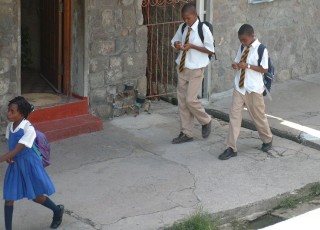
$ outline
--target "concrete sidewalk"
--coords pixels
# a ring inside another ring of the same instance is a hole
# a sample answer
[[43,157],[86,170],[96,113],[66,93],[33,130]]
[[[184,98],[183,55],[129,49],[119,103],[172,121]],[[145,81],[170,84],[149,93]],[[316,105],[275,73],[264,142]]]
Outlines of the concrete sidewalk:
[[[316,150],[275,136],[273,150],[267,154],[259,150],[261,143],[256,132],[246,129],[242,130],[239,141],[239,156],[224,162],[216,158],[224,149],[224,141],[227,133],[228,123],[214,119],[212,126],[213,133],[206,141],[201,138],[201,125],[196,125],[194,142],[178,145],[172,145],[170,140],[179,133],[178,107],[162,102],[152,103],[151,115],[144,113],[138,116],[125,116],[106,122],[104,131],[80,136],[52,143],[52,165],[47,168],[56,186],[57,192],[52,198],[55,202],[64,204],[67,211],[60,229],[73,230],[148,230],[159,229],[185,217],[201,207],[220,218],[244,216],[267,210],[277,205],[279,199],[279,195],[292,192],[310,183],[319,182],[319,173],[320,153]],[[14,230],[46,230],[52,220],[50,211],[29,201],[23,200],[16,203],[14,214]],[[0,164],[0,182],[2,186],[6,164]],[[0,207],[0,228],[3,228],[3,209]],[[3,154],[6,150],[6,146],[3,142],[0,147]]]
[[[296,80],[291,80],[281,83],[274,83],[271,90],[272,102],[265,96],[266,107],[266,111],[270,125],[274,134],[317,149],[320,150],[320,102],[319,98],[320,78],[320,74],[307,76]],[[230,91],[212,95],[212,102],[206,106],[210,114],[224,120],[228,120],[228,115],[232,101],[232,94],[233,90],[228,90]],[[254,126],[248,113],[249,112],[243,112],[243,126],[254,130]]]

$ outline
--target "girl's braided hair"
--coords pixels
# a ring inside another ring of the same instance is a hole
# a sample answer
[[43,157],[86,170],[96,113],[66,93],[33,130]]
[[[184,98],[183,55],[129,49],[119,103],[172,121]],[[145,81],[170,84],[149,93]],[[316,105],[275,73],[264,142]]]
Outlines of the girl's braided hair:
[[28,102],[25,98],[21,96],[18,96],[11,100],[10,99],[8,106],[13,105],[11,104],[16,104],[18,108],[18,111],[23,115],[26,120],[27,118],[32,111],[34,110],[34,106]]

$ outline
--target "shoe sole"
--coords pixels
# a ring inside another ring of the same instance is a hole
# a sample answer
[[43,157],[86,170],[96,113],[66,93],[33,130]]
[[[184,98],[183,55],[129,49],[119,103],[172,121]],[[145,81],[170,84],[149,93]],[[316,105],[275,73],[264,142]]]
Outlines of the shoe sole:
[[236,157],[238,155],[236,154],[232,154],[234,155],[230,155],[230,156],[225,158],[221,158],[219,155],[218,159],[221,160],[227,160],[233,157]]
[[269,147],[264,149],[262,148],[260,149],[264,152],[267,152],[272,149],[272,146]]
[[205,139],[206,139],[210,136],[211,132],[209,132],[209,134],[201,136],[204,138]]
[[204,135],[203,133],[202,136],[204,139],[205,139],[209,137],[211,133],[211,124],[212,120],[211,120],[208,125],[210,125],[210,129],[208,133]]
[[62,211],[61,218],[60,222],[61,221],[58,226],[54,226],[54,228],[51,224],[50,228],[52,229],[56,229],[59,228],[62,222],[64,213],[64,205],[59,205],[59,206],[61,209]]
[[193,141],[193,139],[189,139],[189,140],[178,142],[172,142],[172,144],[180,144],[189,142]]

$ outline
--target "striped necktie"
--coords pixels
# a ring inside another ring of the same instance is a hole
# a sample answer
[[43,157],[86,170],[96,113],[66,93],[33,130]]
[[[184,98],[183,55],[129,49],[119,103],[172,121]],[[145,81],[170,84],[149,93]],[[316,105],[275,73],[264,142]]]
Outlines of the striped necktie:
[[[180,63],[179,68],[179,72],[182,72],[184,68],[185,64],[185,62],[187,50],[183,50],[183,52]],[[183,44],[188,44],[189,42],[190,33],[192,29],[191,27],[188,27],[188,31],[185,39],[185,43]]]
[[[241,71],[239,83],[239,87],[242,88],[244,87],[245,73],[245,69],[241,69]],[[250,50],[251,46],[248,46],[246,50],[243,52],[240,62],[246,62],[248,54]]]

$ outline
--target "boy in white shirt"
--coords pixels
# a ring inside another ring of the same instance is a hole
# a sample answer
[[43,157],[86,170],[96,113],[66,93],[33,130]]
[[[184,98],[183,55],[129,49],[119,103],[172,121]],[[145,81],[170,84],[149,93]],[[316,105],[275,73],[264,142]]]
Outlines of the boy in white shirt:
[[259,55],[258,54],[258,48],[261,43],[254,37],[254,30],[252,26],[244,23],[240,28],[238,32],[238,36],[241,43],[235,61],[232,65],[233,69],[237,70],[234,81],[235,87],[233,95],[232,107],[231,107],[229,116],[230,120],[229,126],[229,130],[226,142],[227,148],[219,157],[220,160],[226,160],[237,155],[237,149],[236,144],[240,131],[242,119],[242,111],[245,105],[253,121],[263,143],[261,149],[262,151],[266,152],[270,150],[272,146],[272,135],[265,112],[265,107],[263,95],[264,87],[263,78],[263,74],[268,71],[268,52],[265,48],[261,61],[260,66],[258,64]]
[[178,74],[178,81],[177,92],[181,130],[180,134],[172,140],[172,144],[177,144],[192,141],[193,139],[194,118],[196,118],[202,126],[202,134],[203,138],[207,138],[211,132],[211,116],[207,114],[197,97],[203,80],[204,69],[210,62],[208,55],[214,53],[213,38],[212,34],[209,28],[204,23],[202,27],[204,38],[203,43],[199,36],[198,31],[199,20],[198,19],[195,5],[191,3],[186,3],[182,9],[182,16],[186,26],[182,32],[183,24],[181,24],[171,42],[173,47],[181,51],[176,61]]

